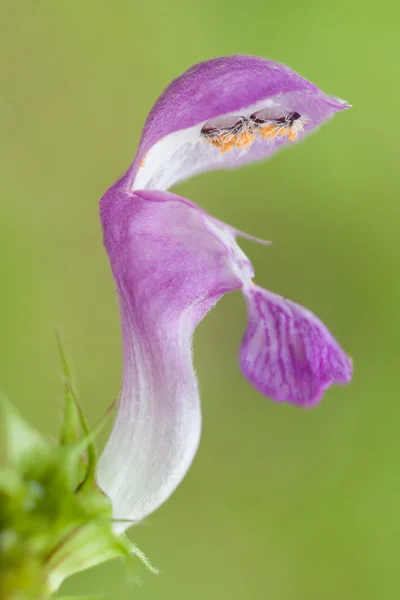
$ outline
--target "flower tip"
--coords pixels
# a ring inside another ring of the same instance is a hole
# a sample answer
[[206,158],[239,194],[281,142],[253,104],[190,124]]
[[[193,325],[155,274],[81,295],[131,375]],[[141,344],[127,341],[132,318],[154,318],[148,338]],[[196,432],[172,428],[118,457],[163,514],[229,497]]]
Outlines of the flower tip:
[[352,379],[354,370],[353,361],[352,357],[351,357],[347,355],[346,356],[345,366],[343,370],[342,377],[338,382],[342,385],[346,385],[350,383]]
[[353,107],[354,106],[345,100],[338,97],[335,98],[335,99],[339,104],[341,109],[343,110],[348,109]]

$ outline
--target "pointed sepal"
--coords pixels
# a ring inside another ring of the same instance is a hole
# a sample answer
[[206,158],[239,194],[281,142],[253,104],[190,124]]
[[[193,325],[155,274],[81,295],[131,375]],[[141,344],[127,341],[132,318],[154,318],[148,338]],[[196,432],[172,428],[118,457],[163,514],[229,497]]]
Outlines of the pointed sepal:
[[2,417],[4,434],[6,446],[5,448],[7,460],[9,464],[20,470],[28,469],[30,464],[35,461],[43,459],[51,452],[51,445],[38,431],[25,421],[13,404],[0,391],[0,413]]
[[65,403],[64,416],[58,443],[50,442],[25,421],[10,401],[0,395],[0,412],[3,416],[6,445],[7,463],[0,471],[0,599],[46,600],[56,593],[64,580],[73,574],[111,559],[121,557],[129,566],[135,556],[154,572],[147,558],[125,535],[118,532],[111,502],[97,484],[97,455],[94,440],[106,422],[115,403],[106,412],[92,427],[88,425],[78,400],[65,350],[58,334],[58,343],[61,356]]

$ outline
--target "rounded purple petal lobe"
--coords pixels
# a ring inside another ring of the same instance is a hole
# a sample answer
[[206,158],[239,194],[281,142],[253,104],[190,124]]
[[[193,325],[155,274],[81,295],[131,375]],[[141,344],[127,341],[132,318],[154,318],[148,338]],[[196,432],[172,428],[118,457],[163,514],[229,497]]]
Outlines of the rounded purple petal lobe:
[[[167,189],[177,182],[201,172],[213,169],[232,168],[267,157],[283,146],[301,138],[317,126],[348,106],[345,102],[325,94],[313,84],[282,64],[255,56],[236,55],[214,59],[194,66],[172,82],[159,98],[151,111],[145,124],[138,152],[130,171],[130,189]],[[274,129],[254,126],[257,122],[251,118],[256,113],[286,125]],[[300,115],[301,118],[290,120],[287,115]]]
[[262,393],[280,402],[285,401],[304,407],[315,405],[320,401],[325,390],[333,383],[346,384],[352,379],[352,363],[322,322],[309,311],[303,307],[254,285],[245,291],[248,310],[248,326],[241,346],[240,357],[242,369],[247,379]]

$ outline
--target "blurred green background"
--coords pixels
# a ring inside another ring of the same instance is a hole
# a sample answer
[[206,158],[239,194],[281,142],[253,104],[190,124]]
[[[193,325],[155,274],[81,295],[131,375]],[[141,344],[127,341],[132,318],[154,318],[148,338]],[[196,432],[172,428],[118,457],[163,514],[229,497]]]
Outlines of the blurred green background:
[[0,387],[42,431],[54,436],[60,420],[61,392],[53,327],[60,326],[74,357],[82,401],[93,421],[118,393],[121,368],[119,320],[113,283],[100,237],[98,198],[132,161],[146,114],[163,88],[193,63],[216,56],[239,52],[264,56],[286,63],[329,93],[348,99],[355,108],[338,116],[309,139],[270,160],[238,171],[206,174],[175,188],[220,218],[258,236],[274,240],[268,249],[243,241],[243,248],[253,260],[259,284],[309,307],[325,321],[355,361],[355,377],[350,387],[330,389],[319,408],[306,412],[262,398],[243,379],[237,365],[237,350],[245,325],[245,311],[240,293],[225,298],[199,328],[195,345],[196,363],[202,391],[204,430],[200,450],[184,483],[166,504],[130,535],[162,571],[158,578],[141,570],[143,587],[129,587],[122,564],[115,562],[72,578],[64,586],[65,593],[105,592],[115,599],[321,600],[398,599],[400,594],[400,472],[399,295],[399,135],[397,117],[400,84],[398,64],[400,10],[397,3],[288,1],[279,4],[257,0],[249,4],[219,0],[152,2],[129,0],[0,0],[0,286]]

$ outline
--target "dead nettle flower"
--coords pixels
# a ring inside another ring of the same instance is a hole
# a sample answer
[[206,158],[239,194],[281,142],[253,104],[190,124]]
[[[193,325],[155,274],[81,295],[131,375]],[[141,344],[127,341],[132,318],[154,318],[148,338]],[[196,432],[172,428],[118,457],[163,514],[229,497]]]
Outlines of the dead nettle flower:
[[100,463],[99,483],[112,500],[115,517],[139,521],[152,512],[168,498],[183,478],[196,452],[200,437],[201,415],[197,381],[192,362],[191,339],[197,324],[225,293],[241,289],[247,305],[248,325],[240,350],[240,362],[244,375],[260,392],[278,401],[309,407],[318,403],[326,389],[333,383],[348,384],[352,374],[352,363],[322,322],[306,309],[254,284],[252,264],[237,244],[236,237],[250,237],[216,219],[191,202],[166,190],[179,181],[206,170],[232,168],[267,157],[284,145],[302,137],[348,105],[341,100],[329,96],[285,66],[262,58],[247,56],[231,56],[208,61],[194,66],[173,82],[159,98],[147,119],[136,158],[126,174],[106,192],[101,201],[101,216],[105,242],[117,288],[122,322],[124,361],[122,390],[116,423]]

